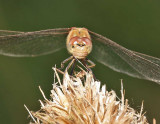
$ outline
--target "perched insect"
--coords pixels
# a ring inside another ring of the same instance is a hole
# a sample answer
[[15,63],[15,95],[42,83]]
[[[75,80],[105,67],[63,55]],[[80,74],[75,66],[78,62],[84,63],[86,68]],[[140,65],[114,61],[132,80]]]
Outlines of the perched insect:
[[[63,66],[65,62],[72,59],[71,63],[66,67],[68,68],[74,63],[75,59],[82,60],[91,64],[89,65],[86,64],[87,68],[92,68],[95,64],[91,61],[86,58],[89,53],[98,61],[108,67],[114,70],[137,78],[149,80],[156,82],[160,85],[160,59],[147,55],[129,50],[118,44],[103,36],[86,29],[87,28],[78,28],[72,27],[74,28],[65,28],[53,29],[31,32],[24,32],[10,31],[0,30],[0,54],[10,56],[20,57],[29,56],[33,57],[34,56],[42,55],[46,54],[53,53],[65,47],[64,41],[67,39],[66,45],[69,52],[73,56],[63,61],[61,65]],[[93,43],[93,48],[91,47]]]
[[[73,65],[77,59],[82,61],[82,64],[88,69],[86,70],[91,70],[89,69],[95,66],[95,65],[92,61],[86,58],[88,55],[92,50],[92,43],[88,30],[85,28],[75,28],[73,27],[69,33],[67,37],[66,44],[68,52],[72,55],[72,56],[68,58],[61,63],[61,67],[63,68],[64,67],[64,63],[65,63],[70,60],[72,60],[68,65],[66,69],[67,71],[71,66],[72,65]],[[91,64],[89,65],[87,65],[87,62]],[[74,66],[73,67],[74,69]]]

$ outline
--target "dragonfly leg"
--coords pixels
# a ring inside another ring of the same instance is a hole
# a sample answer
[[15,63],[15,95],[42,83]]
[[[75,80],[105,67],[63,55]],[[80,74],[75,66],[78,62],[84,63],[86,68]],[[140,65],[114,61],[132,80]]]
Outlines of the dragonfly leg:
[[88,67],[86,68],[91,68],[95,67],[96,64],[90,60],[88,59],[85,60],[89,63],[91,64],[86,66]]
[[73,59],[73,56],[70,56],[70,57],[66,59],[62,62],[61,63],[61,69],[65,68],[64,67],[64,64],[70,60]]
[[73,58],[72,60],[68,65],[65,70],[65,71],[69,71],[67,70],[75,63],[75,59]]
[[75,67],[76,60],[75,60],[72,66],[71,70],[70,75],[74,75],[73,74]]
[[86,71],[84,69],[77,65],[77,66],[81,71],[74,75],[76,75],[76,77],[82,78],[86,75]]
[[[89,71],[92,73],[94,80],[97,80],[92,70],[90,69],[94,67],[95,67],[96,64],[90,60],[86,58],[83,62],[86,67],[88,70]],[[86,62],[90,63],[90,65],[87,65]]]
[[[57,69],[55,70],[63,75],[66,74],[64,72],[59,69],[55,68]],[[72,79],[74,77],[70,75],[69,75]]]

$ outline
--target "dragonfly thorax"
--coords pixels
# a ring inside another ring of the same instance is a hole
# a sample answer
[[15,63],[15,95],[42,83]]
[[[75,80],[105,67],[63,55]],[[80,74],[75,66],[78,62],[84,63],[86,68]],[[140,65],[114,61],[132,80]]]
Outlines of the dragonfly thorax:
[[75,57],[79,59],[83,59],[86,58],[87,55],[91,52],[92,48],[92,44],[90,36],[87,29],[83,28],[72,28],[68,35],[66,45],[67,45],[67,49],[71,55],[72,54]]

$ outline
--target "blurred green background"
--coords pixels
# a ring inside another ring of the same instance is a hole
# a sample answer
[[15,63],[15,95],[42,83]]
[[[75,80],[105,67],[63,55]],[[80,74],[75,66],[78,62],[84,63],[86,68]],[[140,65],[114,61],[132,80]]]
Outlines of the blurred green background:
[[[93,31],[103,35],[111,39],[121,45],[129,49],[160,58],[160,0],[135,0],[131,1],[127,0],[74,0],[0,0],[0,30],[32,31],[47,29],[69,27],[85,27]],[[36,111],[40,108],[39,99],[43,99],[38,87],[40,85],[48,98],[52,88],[53,76],[54,74],[52,68],[56,63],[59,68],[60,63],[70,55],[64,49],[55,53],[43,56],[32,58],[17,58],[4,56],[0,55],[0,124],[24,124],[29,122],[28,114],[23,105],[26,104],[30,110]],[[125,98],[129,99],[129,105],[138,111],[140,111],[141,102],[144,101],[144,113],[145,111],[149,122],[151,123],[153,118],[156,118],[158,124],[160,121],[160,85],[153,82],[134,78],[115,72],[94,60],[93,61],[97,64],[94,70],[94,72],[97,78],[107,85],[108,90],[114,89],[120,97],[120,79],[123,79],[125,92]]]

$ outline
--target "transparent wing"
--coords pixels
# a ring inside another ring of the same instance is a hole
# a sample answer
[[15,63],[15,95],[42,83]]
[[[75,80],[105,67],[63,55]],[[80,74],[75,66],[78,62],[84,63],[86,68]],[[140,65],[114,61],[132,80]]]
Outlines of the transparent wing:
[[158,65],[159,67],[160,65],[160,59],[155,57],[151,56],[141,53],[133,51],[131,52],[133,52],[139,56],[140,56],[148,60],[149,60],[154,63]]
[[0,36],[12,35],[21,34],[25,32],[16,31],[12,31],[4,30],[0,30]]
[[158,83],[159,85],[160,83],[160,59],[158,58],[153,57],[140,53],[129,50],[123,47],[107,38],[96,33],[89,31],[90,32],[93,43],[93,50],[92,55],[96,60],[105,65],[116,71],[127,74],[128,75],[142,79],[150,80]]
[[51,29],[38,31],[32,32],[26,32],[10,31],[0,30],[0,54],[10,56],[22,57],[25,56],[35,56],[47,54],[52,53],[56,51],[61,49],[61,48],[65,47],[65,43],[67,35],[70,29],[71,28],[62,28],[58,29]]

